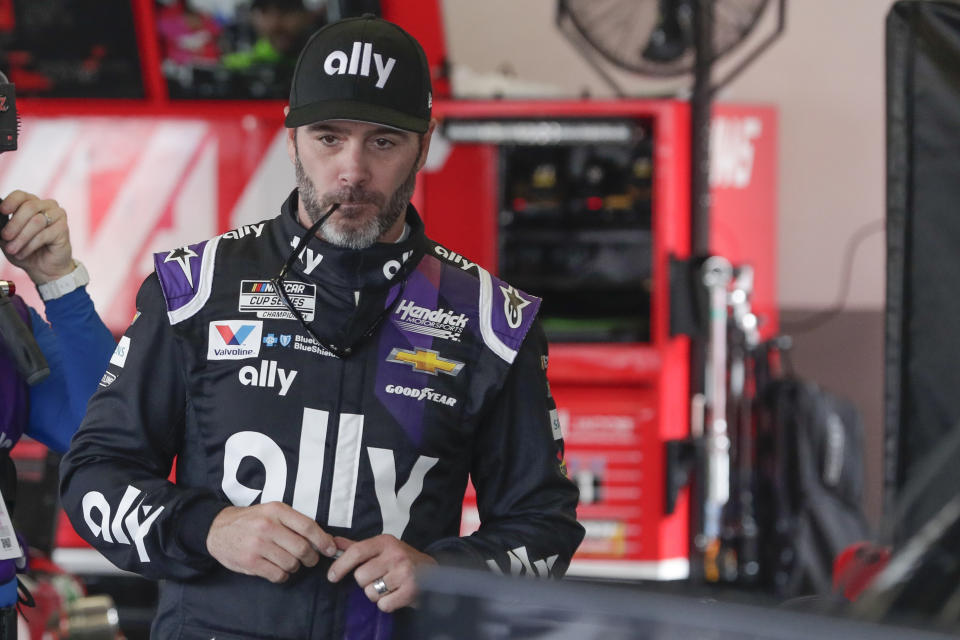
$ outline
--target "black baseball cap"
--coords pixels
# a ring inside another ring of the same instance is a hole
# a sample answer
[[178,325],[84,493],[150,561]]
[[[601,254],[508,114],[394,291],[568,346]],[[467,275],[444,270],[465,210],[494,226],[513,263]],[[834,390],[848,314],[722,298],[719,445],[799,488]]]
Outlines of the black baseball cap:
[[349,18],[325,25],[311,36],[301,53],[295,67],[285,125],[292,128],[324,120],[341,119],[369,122],[419,133],[427,132],[431,116],[432,96],[429,67],[423,49],[413,37],[397,25],[368,14],[361,17]]

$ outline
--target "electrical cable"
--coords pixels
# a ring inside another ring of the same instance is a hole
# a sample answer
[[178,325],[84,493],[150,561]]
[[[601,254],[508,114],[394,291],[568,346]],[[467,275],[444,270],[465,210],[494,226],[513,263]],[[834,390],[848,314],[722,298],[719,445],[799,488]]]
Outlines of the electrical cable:
[[781,332],[792,334],[806,333],[825,324],[840,314],[844,309],[849,292],[852,275],[853,262],[856,252],[863,241],[885,228],[885,219],[880,219],[866,223],[854,231],[847,243],[844,253],[841,286],[835,303],[829,307],[796,321],[790,322],[781,321]]

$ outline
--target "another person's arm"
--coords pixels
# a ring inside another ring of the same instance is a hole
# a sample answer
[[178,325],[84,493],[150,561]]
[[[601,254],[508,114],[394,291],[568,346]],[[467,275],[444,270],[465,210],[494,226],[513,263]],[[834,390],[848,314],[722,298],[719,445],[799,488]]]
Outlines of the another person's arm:
[[27,433],[58,452],[65,451],[84,414],[87,401],[95,389],[115,345],[112,336],[97,314],[84,286],[76,281],[78,265],[73,258],[66,213],[55,200],[43,199],[22,191],[14,191],[0,202],[0,215],[9,216],[0,236],[0,247],[11,263],[23,269],[39,288],[44,299],[47,317],[53,325],[53,331],[32,308],[30,322],[34,336],[52,371],[46,380],[30,388],[30,410]]
[[46,380],[30,388],[30,410],[27,434],[59,453],[65,452],[86,411],[87,403],[102,377],[116,344],[111,334],[98,315],[84,286],[58,298],[46,301],[45,312],[52,328],[31,308],[31,323],[35,338],[50,367],[51,374]]

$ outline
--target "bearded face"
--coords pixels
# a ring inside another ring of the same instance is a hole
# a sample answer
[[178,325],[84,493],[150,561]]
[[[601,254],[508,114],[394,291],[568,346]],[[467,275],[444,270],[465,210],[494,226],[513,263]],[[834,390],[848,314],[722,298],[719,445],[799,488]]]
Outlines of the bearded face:
[[403,182],[389,195],[359,186],[343,186],[335,190],[319,194],[315,184],[305,170],[297,150],[295,161],[295,171],[301,209],[311,222],[316,222],[333,203],[338,202],[342,205],[320,228],[319,235],[328,242],[336,246],[352,249],[362,249],[370,247],[393,226],[405,211],[414,191],[420,154]]

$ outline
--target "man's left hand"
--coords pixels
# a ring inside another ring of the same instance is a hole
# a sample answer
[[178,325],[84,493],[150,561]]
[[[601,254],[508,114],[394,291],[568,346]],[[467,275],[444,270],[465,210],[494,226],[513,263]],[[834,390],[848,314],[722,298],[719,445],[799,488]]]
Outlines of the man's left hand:
[[10,194],[0,202],[0,214],[11,216],[0,234],[0,247],[10,262],[24,270],[35,284],[41,284],[55,280],[72,272],[75,268],[66,217],[64,209],[54,200],[43,200],[32,194],[17,190]]
[[334,537],[337,547],[344,550],[343,555],[330,566],[327,579],[335,583],[351,572],[369,599],[385,612],[390,612],[412,604],[417,596],[416,571],[420,566],[437,563],[432,557],[417,550],[389,534],[385,534],[355,542],[342,537]]

